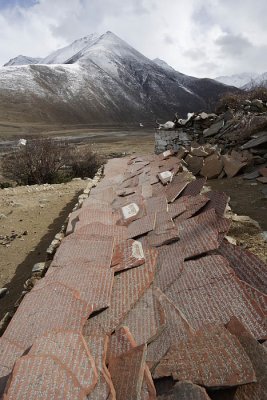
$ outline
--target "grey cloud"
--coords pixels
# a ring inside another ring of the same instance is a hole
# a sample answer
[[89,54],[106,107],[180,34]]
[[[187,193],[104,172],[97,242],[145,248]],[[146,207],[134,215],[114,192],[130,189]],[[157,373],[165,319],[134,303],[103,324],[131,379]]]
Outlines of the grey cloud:
[[205,51],[201,50],[203,49],[196,48],[192,48],[183,52],[183,55],[193,60],[197,60],[205,59],[206,55]]
[[240,34],[241,35],[230,34],[232,33],[228,33],[224,35],[215,40],[215,44],[219,46],[221,51],[224,55],[237,56],[243,53],[252,47],[253,47],[250,41],[246,38]]
[[192,16],[192,20],[204,28],[210,28],[213,23],[214,23],[214,19],[207,6],[206,5],[202,5],[193,11]]
[[175,39],[169,35],[165,35],[164,38],[164,42],[169,45],[173,45],[175,43]]

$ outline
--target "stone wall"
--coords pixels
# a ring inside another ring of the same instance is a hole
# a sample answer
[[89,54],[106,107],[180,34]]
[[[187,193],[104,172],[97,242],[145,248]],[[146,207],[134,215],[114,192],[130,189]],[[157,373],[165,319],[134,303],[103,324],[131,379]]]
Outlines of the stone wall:
[[155,133],[155,153],[158,154],[163,152],[169,149],[178,150],[180,145],[179,142],[179,132],[177,131],[171,131],[157,130]]

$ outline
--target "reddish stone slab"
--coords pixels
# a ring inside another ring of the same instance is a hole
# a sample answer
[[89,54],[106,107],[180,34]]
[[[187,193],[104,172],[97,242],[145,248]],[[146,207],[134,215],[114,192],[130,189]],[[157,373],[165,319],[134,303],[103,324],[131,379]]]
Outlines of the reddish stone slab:
[[108,344],[108,336],[105,335],[101,329],[93,331],[88,332],[88,327],[86,324],[83,331],[84,338],[86,342],[95,361],[96,368],[98,373],[98,380],[96,386],[93,391],[88,398],[91,400],[107,399],[112,400],[116,400],[116,396],[114,386],[113,386],[109,372],[106,366],[106,359]]
[[248,294],[257,304],[262,310],[265,315],[267,316],[267,295],[263,293],[251,286],[245,282],[242,282],[244,289]]
[[150,285],[154,278],[157,253],[156,249],[148,249],[144,248],[146,262],[141,266],[127,270],[122,273],[115,276],[111,299],[110,307],[93,317],[89,319],[90,329],[94,329],[94,325],[100,325],[107,334],[111,334],[125,317],[130,310]]
[[61,244],[57,250],[53,260],[53,266],[63,266],[67,263],[80,259],[92,262],[97,262],[98,264],[110,266],[113,250],[114,244],[114,240],[112,237],[104,236],[91,236],[82,235],[82,230],[88,226],[85,226],[79,230],[79,234],[73,234],[68,236],[63,240]]
[[[131,331],[126,327],[122,326],[122,327],[115,331],[115,333],[110,337],[109,346],[108,356],[108,360],[113,358],[118,357],[128,352],[133,348],[137,346],[137,344],[133,337]],[[141,391],[141,400],[156,400],[156,392],[154,384],[152,379],[151,374],[147,365],[145,365],[144,376]]]
[[110,338],[108,346],[108,352],[107,361],[109,362],[110,359],[118,357],[125,353],[129,352],[132,348],[137,346],[136,342],[133,337],[128,327],[126,326],[122,326],[117,329],[116,330],[113,335],[110,336]]
[[201,387],[190,382],[182,381],[184,382],[179,382],[175,384],[172,390],[166,394],[158,397],[159,400],[210,400],[210,398],[207,393],[205,389]]
[[231,319],[229,323],[226,326],[229,331],[234,335],[236,335],[239,341],[244,349],[250,360],[254,369],[256,376],[257,381],[258,382],[240,386],[238,387],[233,400],[245,400],[249,399],[254,400],[258,400],[265,399],[267,395],[267,353],[263,346],[258,343],[246,330],[243,325],[239,321],[235,319]]
[[109,237],[114,239],[114,244],[118,244],[122,241],[127,239],[127,228],[123,226],[113,225],[107,225],[99,223],[95,223],[93,224],[88,224],[84,226],[75,232],[75,237],[80,240],[81,240],[83,236],[84,238],[96,235],[97,236],[99,236],[103,238]]
[[[150,178],[149,181],[142,184],[141,189],[141,193],[144,199],[146,199],[151,198],[153,194],[152,189],[152,184],[150,182]],[[140,177],[139,180],[140,182]]]
[[149,245],[155,247],[159,247],[165,244],[168,244],[178,240],[179,238],[178,230],[175,225],[173,221],[167,211],[162,211],[156,213],[155,227],[153,231],[148,233],[147,238]]
[[173,204],[177,204],[182,205],[186,207],[186,211],[182,214],[176,218],[176,221],[184,220],[192,217],[193,216],[207,204],[209,200],[208,198],[202,195],[199,195],[195,196],[183,196]]
[[51,283],[51,285],[42,289],[31,292],[24,297],[17,311],[8,326],[3,336],[7,339],[15,342],[26,350],[26,349],[32,345],[35,339],[52,330],[71,330],[75,332],[80,332],[84,323],[91,313],[92,309],[84,302],[79,299],[79,294],[60,284],[56,283]]
[[186,206],[181,203],[172,203],[168,205],[168,212],[171,218],[173,219],[177,217],[186,211]]
[[267,265],[260,259],[252,253],[237,246],[231,244],[225,240],[224,240],[219,247],[218,252],[227,259],[232,267],[239,278],[263,293],[267,294]]
[[231,224],[231,220],[227,218],[222,217],[217,214],[214,208],[210,208],[212,209],[206,210],[208,211],[202,210],[200,214],[190,219],[191,222],[195,222],[198,224],[206,224],[217,230],[218,230],[219,233],[223,233],[225,234],[227,233],[229,229]]
[[29,354],[31,356],[53,356],[74,375],[87,395],[93,390],[97,382],[97,372],[94,360],[90,352],[84,339],[80,333],[61,331],[56,332],[51,332],[43,336],[36,339],[31,348]]
[[168,203],[171,203],[175,201],[184,190],[188,184],[189,182],[184,181],[184,182],[175,183],[171,182],[167,185],[166,191],[166,195]]
[[91,307],[93,312],[106,308],[110,305],[110,301],[112,290],[114,276],[114,272],[109,268],[104,268],[100,266],[88,266],[82,262],[80,263],[69,263],[61,268],[56,268],[55,272],[42,279],[34,286],[33,291],[38,290],[49,285],[54,282],[56,282],[66,286],[73,290],[77,291],[81,300],[82,300]]
[[185,340],[193,334],[193,330],[180,311],[170,300],[166,295],[165,295],[157,288],[155,290],[155,294],[164,311],[166,320],[165,328],[161,333],[155,340],[148,344],[147,358],[147,362],[149,367],[153,371],[155,367],[161,359],[167,352],[169,350],[170,346],[175,344],[182,340]]
[[13,342],[8,340],[1,336],[0,341],[0,398],[2,398],[8,379],[15,363],[18,358],[21,357],[24,352],[24,349]]
[[163,329],[165,325],[165,316],[162,308],[157,298],[153,293],[153,289],[149,288],[131,310],[121,323],[122,326],[128,327],[130,331],[134,338],[137,345],[146,344],[152,341],[160,334]]
[[159,249],[159,253],[157,261],[157,267],[156,274],[154,282],[157,287],[164,291],[180,276],[184,268],[184,254],[179,246],[170,245],[168,246],[164,246]]
[[116,197],[116,193],[113,187],[109,187],[101,189],[99,188],[93,188],[90,193],[90,197],[96,200],[101,201],[102,201],[107,204],[111,204]]
[[161,172],[167,170],[171,170],[171,171],[175,170],[179,167],[181,167],[181,161],[178,157],[174,156],[173,157],[169,157],[169,158],[164,160],[160,160],[159,164],[160,166],[160,170]]
[[86,208],[82,209],[79,215],[79,221],[76,226],[77,230],[83,226],[88,224],[95,223],[102,223],[106,225],[115,225],[121,216],[119,214],[112,211],[94,210],[90,208],[86,207]]
[[165,187],[159,182],[160,183],[158,183],[153,184],[152,182],[152,197],[154,198],[156,197],[165,195]]
[[86,400],[86,395],[73,374],[62,364],[55,357],[41,356],[24,356],[16,362],[12,377],[5,400],[32,400],[41,399],[48,400],[55,399],[53,400],[73,399]]
[[231,335],[228,330],[221,325],[212,325],[210,324],[197,331],[193,337],[189,337],[186,341],[181,341],[170,349],[167,353],[161,360],[154,373],[154,377],[172,376],[176,380],[182,381],[187,380],[203,386],[216,388],[221,387],[229,387],[254,382],[257,380],[250,360],[243,348],[235,336]]
[[118,272],[121,271],[142,265],[145,263],[145,257],[142,244],[138,241],[130,239],[129,240],[122,242],[116,246],[115,246],[111,265],[114,272]]
[[239,279],[235,276],[234,272],[229,266],[228,262],[222,256],[212,255],[213,256],[202,257],[197,260],[185,262],[184,270],[180,277],[166,290],[166,294],[182,312],[190,324],[195,329],[200,328],[203,324],[211,322],[226,324],[233,315],[241,320],[244,325],[255,338],[263,340],[266,336],[266,328],[262,311],[248,294]]
[[185,222],[183,223],[187,226],[193,226],[194,222],[196,224],[208,226],[218,232],[218,241],[220,244],[224,237],[227,233],[231,225],[231,220],[220,216],[216,214],[215,209],[210,209],[206,211],[203,211],[198,215],[192,218]]
[[204,224],[199,224],[190,220],[192,219],[181,221],[176,219],[175,224],[178,229],[179,242],[174,244],[177,248],[177,250],[183,253],[185,258],[191,258],[198,255],[217,249],[219,247],[218,236],[218,231],[212,227],[208,225]]
[[112,206],[102,201],[95,200],[94,198],[89,197],[83,201],[81,210],[88,208],[93,210],[112,211]]
[[195,196],[199,194],[203,188],[206,183],[206,178],[199,178],[201,179],[197,179],[190,182],[185,189],[182,194],[182,196]]
[[168,210],[168,206],[167,199],[165,193],[163,195],[146,199],[145,203],[146,211],[147,209],[147,214],[154,214],[157,212],[161,212],[166,211]]
[[204,211],[214,208],[216,212],[219,216],[224,216],[225,211],[227,206],[230,199],[226,194],[227,193],[216,191],[210,191],[205,194],[206,197],[210,200],[205,206],[203,210]]
[[148,232],[153,230],[155,226],[155,218],[156,218],[155,214],[150,214],[146,216],[144,216],[144,217],[132,222],[128,227],[128,237],[129,239],[138,237],[143,235]]
[[121,356],[111,359],[108,367],[111,377],[116,393],[116,400],[135,400],[140,398],[145,367],[146,349],[146,345],[142,345],[132,349],[127,353],[121,355]]

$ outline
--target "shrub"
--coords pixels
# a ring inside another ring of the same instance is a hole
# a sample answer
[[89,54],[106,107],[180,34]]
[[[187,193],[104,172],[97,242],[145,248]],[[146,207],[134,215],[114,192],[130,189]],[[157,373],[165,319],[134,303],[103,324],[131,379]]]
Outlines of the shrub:
[[5,156],[2,161],[2,170],[3,176],[16,182],[21,185],[25,185],[66,182],[75,177],[93,177],[104,160],[88,146],[78,147],[71,147],[64,142],[57,141],[53,139],[41,138],[43,139],[32,139],[27,141],[26,145],[18,148],[13,152]]
[[70,155],[70,159],[68,165],[70,165],[72,170],[72,176],[77,177],[86,178],[84,177],[92,178],[96,173],[100,166],[103,164],[104,160],[100,155],[93,151],[91,146],[81,147],[77,147],[73,149]]
[[220,113],[224,112],[229,108],[236,110],[237,109],[240,107],[244,99],[244,97],[243,93],[228,92],[220,96],[216,109],[216,113]]
[[250,100],[257,99],[264,101],[262,102],[267,102],[267,88],[262,86],[258,86],[260,87],[255,87],[248,91],[248,96],[246,97]]
[[19,184],[26,184],[30,185],[34,184],[53,183],[57,182],[60,168],[65,164],[69,151],[69,147],[64,143],[51,139],[41,138],[43,139],[28,139],[26,145],[18,148],[13,152],[3,157],[2,164],[2,172],[4,177],[14,180]]

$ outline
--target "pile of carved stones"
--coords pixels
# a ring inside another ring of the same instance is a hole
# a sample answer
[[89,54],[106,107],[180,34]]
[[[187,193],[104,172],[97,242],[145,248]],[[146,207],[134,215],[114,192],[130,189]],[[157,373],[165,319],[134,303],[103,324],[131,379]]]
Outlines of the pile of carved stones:
[[105,166],[103,178],[70,216],[66,232],[44,277],[36,281],[32,289],[23,299],[0,340],[0,396],[7,400],[31,400],[76,399],[105,400],[204,399],[265,399],[267,395],[266,313],[267,309],[267,265],[255,255],[226,241],[231,222],[224,214],[229,200],[227,194],[205,190],[205,178],[197,179],[184,167],[184,160],[168,151],[158,155],[136,156],[110,160]]

